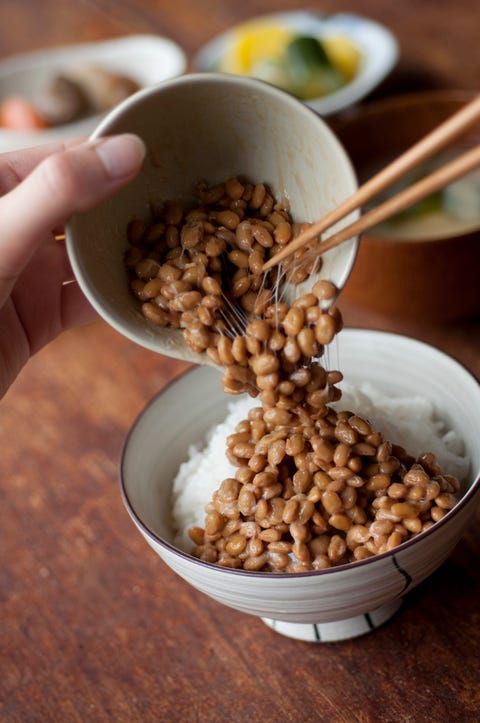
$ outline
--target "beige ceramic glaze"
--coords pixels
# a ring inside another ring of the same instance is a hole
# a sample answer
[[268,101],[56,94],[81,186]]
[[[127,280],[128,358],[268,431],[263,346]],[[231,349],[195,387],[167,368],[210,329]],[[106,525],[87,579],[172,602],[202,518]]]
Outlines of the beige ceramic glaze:
[[408,395],[419,394],[433,401],[439,414],[463,437],[471,468],[462,500],[434,527],[391,552],[359,562],[323,571],[297,574],[265,574],[226,569],[202,562],[175,548],[171,523],[171,487],[180,463],[187,458],[189,445],[201,442],[207,430],[225,417],[229,397],[221,391],[219,373],[206,367],[194,369],[172,384],[151,402],[137,420],[126,441],[121,466],[121,483],[125,504],[134,522],[148,543],[172,569],[197,589],[228,606],[262,618],[279,633],[306,640],[337,640],[365,633],[381,624],[397,610],[403,596],[438,568],[450,553],[470,521],[480,498],[480,446],[478,442],[480,423],[480,385],[457,361],[432,347],[402,336],[373,331],[345,329],[338,335],[338,364],[348,381],[354,384],[369,381],[385,392]]
[[[138,302],[130,293],[122,255],[127,247],[126,228],[132,217],[149,218],[150,206],[172,198],[186,202],[193,200],[193,187],[202,178],[215,185],[233,175],[245,176],[255,182],[267,182],[278,198],[285,196],[289,199],[294,220],[315,221],[356,189],[356,180],[349,161],[340,144],[326,125],[314,112],[292,97],[266,84],[251,79],[213,74],[193,74],[166,82],[136,94],[113,111],[96,131],[95,136],[124,131],[135,132],[143,138],[148,148],[147,157],[139,177],[116,196],[94,210],[74,217],[67,230],[67,247],[75,274],[84,292],[97,310],[114,328],[143,346],[168,355],[205,363],[206,355],[196,354],[186,347],[180,332],[172,329],[161,329],[146,321],[141,314]],[[356,255],[357,239],[326,253],[321,274],[343,287]],[[354,214],[336,228],[355,219]],[[302,293],[300,285],[294,293]]]

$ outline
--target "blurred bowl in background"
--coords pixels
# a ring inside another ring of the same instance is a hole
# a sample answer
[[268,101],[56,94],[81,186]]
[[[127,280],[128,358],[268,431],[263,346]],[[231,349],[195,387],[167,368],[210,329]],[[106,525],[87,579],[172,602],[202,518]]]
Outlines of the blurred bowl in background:
[[[395,38],[387,28],[365,17],[347,13],[332,13],[326,14],[309,11],[296,11],[269,14],[249,19],[214,38],[199,50],[193,60],[195,70],[227,72],[261,78],[297,95],[319,114],[325,116],[338,112],[359,101],[374,89],[391,71],[398,59],[398,46]],[[321,40],[320,50],[312,40]]]
[[[472,317],[480,312],[479,274],[480,262],[480,172],[476,171],[393,220],[367,232],[362,238],[354,267],[343,292],[343,297],[357,305],[387,315],[408,318],[420,316],[423,320],[442,321]],[[415,94],[403,95],[369,104],[352,111],[332,127],[347,151],[362,183],[472,99],[475,93],[466,91],[432,91]],[[438,154],[438,161],[444,160],[480,142],[480,123],[476,123],[456,141],[453,148]],[[414,171],[409,181],[417,180],[422,171]]]
[[[181,47],[169,39],[153,35],[132,35],[105,41],[68,45],[15,55],[0,61],[0,102],[12,97],[23,99],[35,106],[42,91],[54,78],[71,74],[75,75],[87,68],[96,68],[132,79],[140,89],[184,73],[186,66],[186,56]],[[70,122],[35,130],[17,130],[0,126],[0,152],[22,148],[73,137],[90,134],[98,124],[104,113],[88,113]]]

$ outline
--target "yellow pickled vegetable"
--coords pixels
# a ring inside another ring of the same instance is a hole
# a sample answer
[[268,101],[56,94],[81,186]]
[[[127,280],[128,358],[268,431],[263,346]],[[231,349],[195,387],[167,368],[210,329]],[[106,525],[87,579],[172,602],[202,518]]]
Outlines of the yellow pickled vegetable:
[[331,62],[342,74],[346,80],[351,80],[357,73],[361,58],[361,54],[357,47],[353,44],[346,37],[337,35],[327,36],[322,40],[323,46]]
[[234,32],[231,42],[221,62],[221,71],[236,74],[249,74],[258,63],[267,60],[278,60],[283,56],[286,46],[294,36],[292,31],[280,25],[274,25],[264,22],[257,22],[244,24]]
[[304,100],[323,96],[336,91],[351,80],[357,74],[361,56],[359,50],[344,35],[332,35],[321,38],[299,33],[278,22],[272,23],[266,20],[244,23],[233,31],[228,45],[219,64],[216,69],[228,73],[257,77],[281,88]]

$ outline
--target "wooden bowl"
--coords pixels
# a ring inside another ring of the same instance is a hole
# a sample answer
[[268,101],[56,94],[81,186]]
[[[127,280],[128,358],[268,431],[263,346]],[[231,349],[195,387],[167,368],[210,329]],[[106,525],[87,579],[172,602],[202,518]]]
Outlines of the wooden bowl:
[[[418,240],[395,240],[378,236],[368,232],[362,238],[354,267],[343,292],[344,298],[358,305],[382,314],[400,317],[415,317],[420,315],[425,320],[438,321],[472,317],[480,312],[479,276],[480,260],[480,224],[476,230],[459,236]],[[334,130],[347,151],[361,182],[368,178],[369,169],[388,158],[392,159],[408,148],[473,98],[474,94],[462,91],[432,91],[396,97],[369,104],[355,111],[334,126]],[[462,144],[473,145],[480,139],[480,122],[459,139]]]

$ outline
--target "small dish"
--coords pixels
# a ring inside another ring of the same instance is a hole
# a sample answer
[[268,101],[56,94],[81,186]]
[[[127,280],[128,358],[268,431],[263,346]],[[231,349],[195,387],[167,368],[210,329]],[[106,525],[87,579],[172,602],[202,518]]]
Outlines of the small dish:
[[298,573],[266,573],[224,568],[201,561],[176,547],[172,519],[172,485],[179,466],[187,457],[190,444],[201,444],[209,428],[225,419],[229,397],[221,391],[219,372],[206,367],[194,368],[176,380],[150,402],[134,423],[124,446],[120,470],[122,495],[128,512],[140,533],[168,566],[191,585],[224,605],[258,617],[279,633],[302,640],[329,641],[351,638],[371,631],[388,620],[400,607],[403,597],[437,569],[451,552],[473,517],[480,498],[480,450],[477,433],[480,423],[480,387],[474,377],[455,360],[431,346],[404,336],[360,329],[343,329],[334,344],[340,367],[348,384],[372,383],[379,390],[395,396],[420,396],[432,402],[438,415],[462,437],[470,466],[463,496],[455,506],[435,525],[388,552],[359,561],[324,570]]
[[[347,13],[325,14],[308,11],[297,11],[264,15],[246,22],[264,21],[278,24],[301,34],[323,38],[334,35],[342,36],[359,50],[361,58],[357,73],[348,83],[339,89],[326,95],[305,102],[321,115],[327,116],[338,112],[358,102],[374,89],[391,71],[398,59],[398,47],[396,39],[387,28],[367,18]],[[242,25],[234,27],[213,39],[200,49],[194,58],[193,63],[196,70],[207,72],[217,70],[220,60],[232,42],[234,35]]]
[[[112,72],[126,75],[142,87],[150,86],[169,78],[182,74],[186,67],[186,56],[181,47],[169,39],[152,35],[132,35],[106,41],[69,45],[12,56],[0,61],[0,100],[9,95],[21,96],[31,100],[41,87],[55,74],[82,65],[96,66]],[[77,136],[90,134],[99,123],[101,116],[96,114],[58,126],[40,130],[18,131],[0,127],[0,152],[7,151]]]

